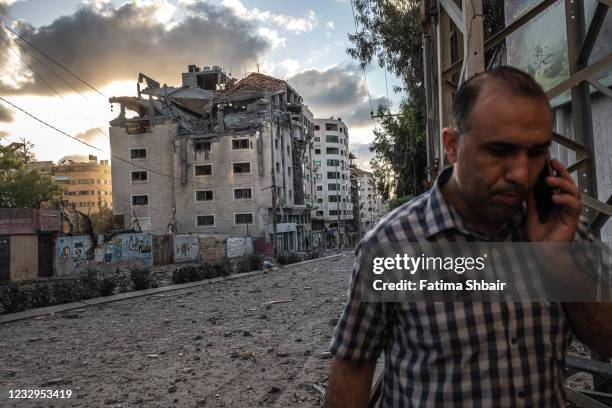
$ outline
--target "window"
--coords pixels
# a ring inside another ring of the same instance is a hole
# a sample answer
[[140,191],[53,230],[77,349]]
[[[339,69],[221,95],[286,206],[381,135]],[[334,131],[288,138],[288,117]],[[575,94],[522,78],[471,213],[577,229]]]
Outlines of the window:
[[237,188],[239,189],[234,189],[234,199],[238,200],[247,199],[251,199],[252,197],[252,189],[250,188]]
[[232,150],[236,150],[249,149],[250,147],[250,143],[249,139],[233,139],[232,142]]
[[199,215],[197,216],[196,217],[196,224],[198,227],[205,226],[214,226],[215,224],[215,220],[213,215]]
[[337,148],[326,148],[326,154],[339,154],[340,150]]
[[291,176],[291,166],[288,166],[287,170],[288,172],[288,176]]
[[149,204],[149,199],[148,195],[136,195],[132,196],[132,205],[135,206],[145,206]]
[[339,140],[338,136],[334,135],[326,135],[326,142],[329,143],[339,143]]
[[238,225],[253,224],[253,214],[249,213],[245,213],[243,214],[235,214],[235,224]]
[[336,183],[331,183],[333,184],[328,184],[328,190],[331,191],[336,191],[340,189],[340,185]]
[[325,126],[326,129],[324,130],[331,131],[338,131],[338,124],[328,123],[326,123]]
[[280,172],[280,165],[277,161],[276,166],[276,170],[279,174]]
[[327,178],[330,179],[339,179],[340,177],[340,173],[338,172],[327,172]]
[[194,172],[195,176],[213,175],[212,174],[212,165],[210,164],[207,164],[203,165],[195,165],[194,168]]
[[328,198],[328,202],[339,202],[339,197],[336,195],[329,195]]
[[321,149],[315,149],[315,154],[321,154]]
[[319,180],[322,179],[322,174],[315,174],[315,179]]
[[199,153],[204,152],[211,151],[211,145],[210,141],[199,140],[195,140],[194,143],[194,152]]
[[321,198],[317,198],[317,203],[323,203],[323,199]]
[[316,191],[322,191],[323,189],[321,185],[317,185],[319,186],[316,186]]
[[320,126],[318,125],[314,125],[314,130],[320,130]]
[[324,211],[316,211],[316,216],[322,216],[324,215]]
[[317,166],[321,166],[321,161],[319,160],[314,160],[314,165]]
[[246,163],[234,163],[233,166],[233,172],[234,174],[241,173],[250,173],[251,171],[251,167],[249,162],[244,162]]
[[133,159],[145,159],[147,156],[146,148],[141,148],[143,149],[130,149],[130,158]]
[[327,162],[327,166],[339,166],[340,164],[340,160],[336,159],[328,159]]
[[275,148],[278,149],[279,147],[279,140],[277,139],[275,139]]
[[147,181],[148,177],[147,171],[132,171],[131,174],[131,181],[134,182],[140,182]]
[[337,216],[338,214],[338,210],[329,210],[329,215],[332,216]]
[[320,142],[320,137],[315,137],[314,140],[316,142]]
[[286,145],[287,154],[290,156],[290,146],[288,145]]
[[199,190],[195,192],[196,196],[196,201],[213,201],[213,191],[211,190]]

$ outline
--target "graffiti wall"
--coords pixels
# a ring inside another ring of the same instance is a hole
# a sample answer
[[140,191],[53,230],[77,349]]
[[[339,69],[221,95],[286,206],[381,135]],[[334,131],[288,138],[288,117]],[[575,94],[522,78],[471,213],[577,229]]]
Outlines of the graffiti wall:
[[56,270],[58,276],[66,276],[75,275],[85,271],[89,267],[98,267],[105,264],[130,264],[146,266],[152,265],[152,235],[137,233],[117,234],[105,242],[103,235],[98,236],[97,246],[93,247],[91,236],[67,236],[59,237],[56,242]]
[[231,237],[226,239],[226,254],[228,258],[231,258],[249,255],[253,254],[253,242],[251,237]]
[[175,235],[174,238],[174,260],[176,263],[192,261],[199,259],[198,235]]
[[199,236],[199,243],[200,257],[202,261],[206,261],[211,262],[220,259],[224,257],[225,250],[224,248],[223,239],[213,236]]

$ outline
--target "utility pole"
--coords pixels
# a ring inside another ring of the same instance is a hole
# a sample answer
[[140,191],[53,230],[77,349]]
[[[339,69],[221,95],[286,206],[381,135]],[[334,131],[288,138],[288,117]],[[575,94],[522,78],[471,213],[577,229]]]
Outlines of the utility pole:
[[272,208],[273,230],[273,258],[276,259],[278,254],[277,245],[277,220],[276,216],[277,210],[277,193],[275,171],[276,173],[275,160],[275,154],[274,156],[275,145],[273,128],[272,111],[272,95],[271,92],[268,96],[269,100],[269,112],[270,116],[269,121],[270,126],[271,156],[271,170],[272,192]]
[[336,184],[337,190],[336,198],[337,196],[337,220],[338,240],[338,244],[337,246],[339,251],[341,248],[341,227],[340,229],[341,218],[340,214],[341,212],[340,207],[341,209],[340,186],[340,174],[338,171],[338,166],[340,161],[338,158],[336,161],[336,175],[337,179],[335,180],[339,181]]

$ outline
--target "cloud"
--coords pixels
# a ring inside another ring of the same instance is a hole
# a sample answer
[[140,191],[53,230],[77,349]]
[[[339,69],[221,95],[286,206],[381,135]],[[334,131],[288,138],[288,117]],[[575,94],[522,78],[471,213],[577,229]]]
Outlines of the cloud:
[[9,14],[10,6],[17,0],[0,0],[0,18],[9,16]]
[[[371,109],[367,90],[358,67],[353,65],[341,66],[337,65],[323,70],[312,69],[301,72],[289,78],[288,81],[304,99],[304,100],[316,117],[327,117],[332,116],[341,117],[349,127],[364,127],[372,124],[370,116]],[[388,100],[384,97],[372,97],[372,110],[376,111],[379,105],[385,105]]]
[[358,158],[361,163],[357,162],[359,166],[369,168],[369,161],[375,154],[369,150],[371,145],[367,143],[350,143],[349,148],[351,153],[353,153]]
[[[247,9],[240,0],[224,0],[222,4],[230,10],[237,16],[243,19],[252,21],[255,20],[267,24],[275,24],[290,32],[298,33],[309,32],[313,30],[318,24],[318,18],[313,10],[308,10],[305,17],[297,17],[288,15],[276,14],[266,11],[262,11],[256,8],[251,9]],[[205,4],[200,2],[195,4]]]
[[335,29],[335,25],[333,21],[327,21],[325,24],[326,28],[329,30],[333,30]]
[[260,27],[258,30],[258,34],[263,37],[266,38],[271,45],[272,49],[276,49],[281,47],[285,47],[286,43],[286,37],[281,37],[277,31],[266,27]]
[[5,137],[9,136],[9,133],[5,131],[1,131],[0,129],[0,139],[4,138]]
[[87,143],[93,143],[102,136],[103,136],[97,128],[91,128],[93,129],[89,129],[84,132],[78,133],[75,137],[80,140]]
[[[135,80],[140,71],[162,82],[179,84],[180,72],[185,71],[187,65],[195,63],[237,67],[254,65],[273,45],[270,39],[258,33],[253,23],[241,18],[221,7],[200,2],[189,5],[187,15],[170,25],[159,23],[160,10],[167,9],[166,2],[137,0],[114,9],[111,4],[103,3],[85,5],[73,14],[60,17],[48,25],[36,28],[22,21],[15,23],[13,28],[31,42],[98,88],[117,80]],[[50,90],[35,77],[31,75],[24,84],[6,80],[8,71],[19,73],[28,71],[27,67],[1,57],[6,46],[2,45],[0,49],[0,71],[6,73],[0,79],[0,93],[51,94]],[[31,64],[44,76],[50,77],[47,70],[30,59]],[[54,81],[54,85],[64,91],[71,90],[59,81]],[[85,90],[78,82],[67,76],[74,84]],[[31,58],[25,54],[26,60]]]
[[14,120],[13,113],[10,109],[7,108],[2,105],[0,105],[0,122],[11,122]]
[[58,160],[58,163],[61,163],[63,161],[69,161],[71,160],[75,162],[87,162],[89,161],[89,157],[88,155],[78,154],[69,154],[71,155],[66,155],[62,157]]

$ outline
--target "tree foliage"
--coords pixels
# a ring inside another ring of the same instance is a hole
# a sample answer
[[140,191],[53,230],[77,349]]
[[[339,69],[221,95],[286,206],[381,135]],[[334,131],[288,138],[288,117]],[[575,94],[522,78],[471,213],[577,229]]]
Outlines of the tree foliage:
[[[426,146],[425,142],[426,116],[423,58],[423,41],[420,14],[420,0],[351,0],[358,30],[354,35],[348,35],[352,46],[346,52],[364,67],[374,61],[382,68],[394,74],[402,80],[403,86],[393,90],[402,91],[406,95],[399,112],[407,116],[396,119],[382,119],[380,127],[375,133],[375,140],[371,147],[376,156],[370,162],[377,183],[383,192],[394,192],[396,196],[415,195],[425,190],[423,182],[426,178]],[[504,27],[503,0],[483,0],[484,20],[484,35],[488,38]],[[489,61],[500,57],[499,47],[488,51],[485,57]]]
[[41,202],[59,199],[63,191],[63,187],[56,183],[51,177],[36,170],[27,168],[27,162],[34,156],[27,151],[34,145],[28,142],[25,152],[20,144],[14,144],[7,146],[0,146],[0,207],[5,208],[17,207],[26,208],[39,208]]

